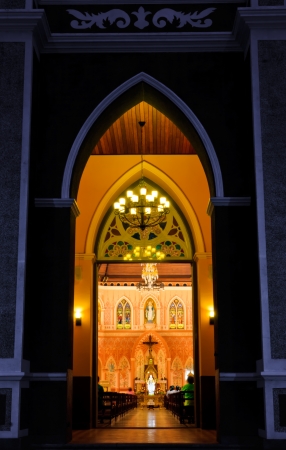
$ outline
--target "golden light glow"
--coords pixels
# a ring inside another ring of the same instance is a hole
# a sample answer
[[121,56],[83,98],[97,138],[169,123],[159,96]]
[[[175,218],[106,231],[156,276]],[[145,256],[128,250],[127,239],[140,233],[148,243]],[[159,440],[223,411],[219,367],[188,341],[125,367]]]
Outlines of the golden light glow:
[[78,319],[82,318],[82,313],[81,309],[77,309],[75,310],[75,314],[74,314],[76,319]]

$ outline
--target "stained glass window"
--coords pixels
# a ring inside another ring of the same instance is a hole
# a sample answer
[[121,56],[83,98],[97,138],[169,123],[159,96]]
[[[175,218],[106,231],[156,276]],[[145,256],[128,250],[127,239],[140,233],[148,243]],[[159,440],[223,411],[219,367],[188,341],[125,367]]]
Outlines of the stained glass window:
[[123,307],[122,303],[119,303],[117,309],[117,327],[118,329],[122,329],[123,327]]
[[183,329],[184,327],[184,309],[182,303],[177,299],[175,299],[171,304],[169,308],[169,328],[172,329]]
[[116,324],[117,329],[131,329],[131,309],[130,304],[123,299],[122,302],[119,303],[117,307],[117,315],[116,313],[117,326]]
[[[181,260],[192,259],[193,253],[192,245],[190,239],[190,232],[185,225],[180,212],[175,203],[171,204],[171,213],[167,215],[165,221],[151,227],[147,227],[143,230],[131,227],[128,222],[121,222],[119,218],[114,216],[113,210],[108,212],[103,221],[102,231],[98,240],[96,253],[99,260],[112,261],[134,260],[142,261],[146,259],[162,259],[162,254],[166,260]],[[155,250],[151,256],[146,256],[143,249],[151,245]],[[151,190],[158,187],[147,184],[147,188]],[[124,191],[121,196],[125,196],[126,192]],[[158,191],[161,196],[160,188]]]

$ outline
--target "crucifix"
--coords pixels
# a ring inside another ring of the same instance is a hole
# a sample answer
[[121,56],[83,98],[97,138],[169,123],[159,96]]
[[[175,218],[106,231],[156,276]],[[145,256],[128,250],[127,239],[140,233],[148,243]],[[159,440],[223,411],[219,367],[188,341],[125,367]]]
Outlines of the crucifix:
[[152,346],[156,344],[158,344],[158,342],[154,342],[152,341],[152,337],[153,336],[149,335],[149,341],[145,342],[143,342],[143,344],[148,345],[149,349],[149,358],[153,359],[152,358]]

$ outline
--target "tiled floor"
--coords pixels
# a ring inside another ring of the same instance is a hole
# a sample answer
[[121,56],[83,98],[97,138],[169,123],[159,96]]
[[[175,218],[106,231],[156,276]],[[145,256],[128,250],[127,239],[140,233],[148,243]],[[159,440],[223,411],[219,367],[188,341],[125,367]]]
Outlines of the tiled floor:
[[73,438],[71,444],[121,444],[152,444],[150,443],[163,444],[175,443],[182,444],[217,444],[215,430],[203,430],[196,428],[192,425],[182,424],[172,415],[172,413],[164,408],[151,410],[137,408],[129,412],[123,417],[112,421],[110,426],[107,422],[100,428],[82,431],[78,430],[73,432]]

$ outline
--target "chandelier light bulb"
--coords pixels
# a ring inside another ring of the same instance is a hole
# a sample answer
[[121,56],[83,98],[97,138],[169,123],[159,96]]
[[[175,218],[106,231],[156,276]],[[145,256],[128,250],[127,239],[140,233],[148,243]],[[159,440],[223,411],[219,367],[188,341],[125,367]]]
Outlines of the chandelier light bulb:
[[143,231],[147,228],[152,228],[166,221],[166,215],[170,213],[170,202],[167,202],[166,197],[161,197],[159,202],[158,192],[153,189],[152,194],[147,194],[147,187],[143,177],[139,183],[138,189],[139,195],[135,194],[130,190],[128,190],[125,198],[120,198],[118,202],[114,203],[114,212],[123,223],[127,224],[131,228],[139,228]]

